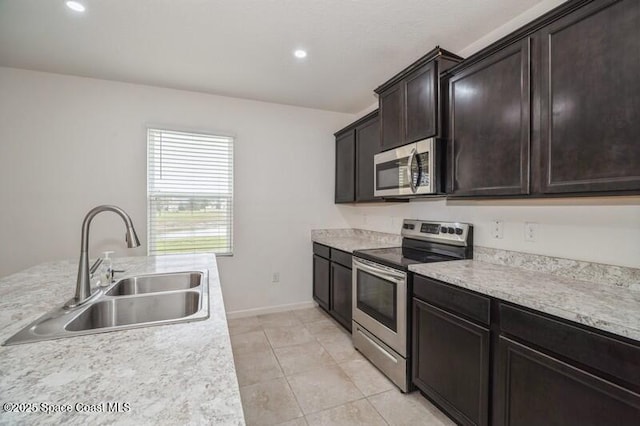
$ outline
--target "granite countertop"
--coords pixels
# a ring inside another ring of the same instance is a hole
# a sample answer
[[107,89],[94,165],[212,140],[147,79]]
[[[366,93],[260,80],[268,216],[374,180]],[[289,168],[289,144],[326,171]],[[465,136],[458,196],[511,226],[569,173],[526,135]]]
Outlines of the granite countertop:
[[[209,275],[210,317],[204,321],[158,326],[11,346],[0,346],[0,403],[55,404],[70,404],[73,412],[48,414],[44,412],[14,413],[0,409],[0,424],[14,423],[117,424],[205,424],[244,425],[244,419],[215,257],[210,255],[175,255],[144,257],[114,258],[114,268],[126,270],[125,275],[208,269]],[[74,293],[77,263],[72,261],[46,263],[0,279],[0,339],[1,343],[46,312],[69,299]],[[126,412],[75,412],[75,403],[89,407],[108,402],[127,403],[130,409]]]
[[351,253],[357,250],[396,247],[401,245],[402,238],[400,235],[357,229],[325,229],[321,230],[311,230],[311,241]]
[[474,260],[461,260],[428,264],[412,265],[408,268],[413,272],[500,299],[635,340],[640,340],[640,292],[629,287],[600,282],[581,280],[553,274]]

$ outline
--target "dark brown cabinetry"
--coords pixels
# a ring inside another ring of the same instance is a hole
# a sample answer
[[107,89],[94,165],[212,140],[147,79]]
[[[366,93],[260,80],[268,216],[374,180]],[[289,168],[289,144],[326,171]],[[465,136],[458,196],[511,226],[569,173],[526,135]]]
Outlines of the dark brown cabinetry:
[[461,425],[488,425],[490,349],[490,332],[487,325],[468,320],[472,318],[489,321],[489,299],[448,285],[419,276],[415,276],[414,280],[412,357],[413,361],[412,376],[413,383],[426,395],[442,408]]
[[330,313],[346,328],[351,330],[352,316],[352,269],[341,265],[337,263],[331,263],[331,275],[332,303]]
[[640,384],[640,347],[539,314],[508,305],[500,304],[500,332],[496,360],[496,382],[494,388],[494,425],[562,425],[566,424],[597,425],[611,424],[622,425],[640,425],[640,396],[637,392]]
[[376,110],[336,133],[336,165],[335,188],[335,203],[342,203],[378,201],[374,196],[374,171],[373,166],[374,156],[379,150],[380,132],[378,111]]
[[334,318],[347,329],[351,332],[352,326],[351,320],[352,316],[352,270],[351,265],[352,257],[349,253],[313,242],[313,299]]
[[313,298],[319,305],[328,310],[330,305],[330,261],[320,255],[316,254],[316,246],[314,243],[313,268]]
[[355,134],[351,131],[336,135],[335,149],[336,155],[335,160],[336,164],[335,175],[335,203],[351,202],[355,201],[355,172],[356,162],[355,164],[356,153]]
[[525,194],[529,193],[530,77],[529,73],[530,55],[530,41],[526,39],[505,49],[499,53],[477,63],[452,77],[449,84],[451,127],[449,138],[449,165],[450,175],[449,192],[456,195],[510,195]]
[[608,425],[637,425],[640,421],[640,402],[639,395],[555,358],[501,336],[498,350],[501,367],[499,387],[503,401],[500,414],[496,419],[495,425]]
[[444,136],[448,144],[448,192],[455,197],[507,196],[602,195],[640,192],[640,121],[636,119],[640,114],[640,27],[640,2],[632,0],[573,0],[566,3],[450,69],[442,78],[448,82],[449,123]]
[[381,113],[381,137],[378,151],[382,151],[396,147],[404,144],[403,129],[402,125],[403,115],[403,95],[401,86],[399,83],[379,95],[379,109]]
[[380,152],[430,137],[438,135],[440,115],[440,86],[439,73],[459,62],[462,58],[443,49],[436,48],[379,87],[375,91],[379,96],[381,131],[381,136],[379,150]]
[[377,112],[376,112],[355,128],[356,146],[356,202],[378,201],[374,196],[374,157],[378,150],[380,135],[380,125]]
[[562,193],[640,189],[640,67],[640,3],[636,0],[597,1],[547,26],[540,32],[541,108],[541,190],[545,193]]
[[635,425],[640,424],[640,343],[523,307],[508,303],[449,284],[414,274],[413,281],[413,325],[412,338],[413,384],[460,425],[489,424],[498,426],[543,425]]

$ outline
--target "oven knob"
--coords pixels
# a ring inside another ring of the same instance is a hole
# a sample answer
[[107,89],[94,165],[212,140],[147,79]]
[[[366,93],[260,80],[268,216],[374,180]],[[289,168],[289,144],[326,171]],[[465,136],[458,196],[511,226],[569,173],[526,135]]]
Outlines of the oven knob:
[[447,227],[444,225],[442,225],[440,229],[440,232],[444,234],[448,233],[447,232]]
[[456,228],[455,230],[455,234],[458,235],[462,235],[463,231],[461,228]]
[[448,233],[450,234],[454,234],[455,231],[453,227],[448,227]]

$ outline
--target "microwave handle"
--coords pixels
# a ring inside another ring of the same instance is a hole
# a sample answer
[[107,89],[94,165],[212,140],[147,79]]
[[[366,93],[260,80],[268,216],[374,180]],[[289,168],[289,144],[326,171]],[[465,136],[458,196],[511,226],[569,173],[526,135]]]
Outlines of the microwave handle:
[[[415,193],[417,192],[416,182],[414,182],[412,172],[412,167],[417,155],[417,149],[413,148],[410,154],[407,168],[407,172],[410,186],[412,192]],[[418,170],[418,177],[417,181],[421,180],[420,179],[420,170]]]

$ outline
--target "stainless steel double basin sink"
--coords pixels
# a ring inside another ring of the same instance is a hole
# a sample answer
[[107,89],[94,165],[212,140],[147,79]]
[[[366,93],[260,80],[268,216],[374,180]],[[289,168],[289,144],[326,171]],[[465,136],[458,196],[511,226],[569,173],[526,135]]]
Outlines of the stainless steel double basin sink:
[[103,289],[98,290],[99,294],[81,306],[69,309],[62,306],[44,315],[7,340],[3,345],[10,345],[113,331],[190,321],[203,320],[209,317],[208,271],[207,270],[133,276],[122,279]]

